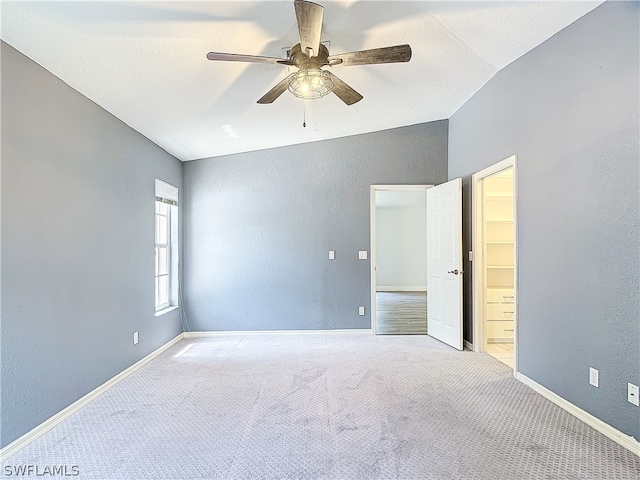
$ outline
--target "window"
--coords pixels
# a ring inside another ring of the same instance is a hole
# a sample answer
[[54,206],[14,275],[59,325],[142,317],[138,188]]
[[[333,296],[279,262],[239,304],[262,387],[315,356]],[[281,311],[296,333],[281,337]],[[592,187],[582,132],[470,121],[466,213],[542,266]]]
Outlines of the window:
[[178,188],[156,179],[155,188],[155,311],[158,312],[178,305],[177,297],[178,283],[177,275],[178,253],[177,243],[178,237],[177,221],[178,213],[177,203],[178,197]]

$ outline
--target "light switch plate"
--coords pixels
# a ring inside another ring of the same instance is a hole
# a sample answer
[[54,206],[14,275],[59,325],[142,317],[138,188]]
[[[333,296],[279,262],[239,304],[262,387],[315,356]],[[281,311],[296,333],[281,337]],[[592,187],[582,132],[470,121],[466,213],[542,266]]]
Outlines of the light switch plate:
[[628,401],[633,404],[637,406],[640,406],[640,396],[639,386],[635,385],[631,383],[628,383]]
[[367,259],[367,251],[359,251],[358,254],[358,259]]
[[133,333],[133,343],[134,345],[138,344],[139,338],[138,333],[137,331]]
[[331,250],[329,252],[329,258],[330,260],[334,260],[335,258],[335,251]]

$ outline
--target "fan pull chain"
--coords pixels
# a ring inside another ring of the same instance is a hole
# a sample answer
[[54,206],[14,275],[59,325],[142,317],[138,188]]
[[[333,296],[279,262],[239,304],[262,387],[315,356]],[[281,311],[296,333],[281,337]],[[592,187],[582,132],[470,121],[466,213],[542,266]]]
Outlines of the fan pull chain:
[[316,100],[314,101],[315,109],[315,129],[316,133],[318,129],[318,112],[317,114],[318,106],[318,101]]
[[316,119],[312,118],[312,123],[315,123],[315,131],[318,132],[318,101],[314,99],[315,100],[305,100],[303,103],[303,123],[302,125],[304,129],[307,126],[306,121],[306,113],[309,102],[313,102],[313,112],[310,112],[314,118]]
[[303,128],[306,128],[306,110],[307,102],[305,99],[303,102],[303,125],[302,123]]

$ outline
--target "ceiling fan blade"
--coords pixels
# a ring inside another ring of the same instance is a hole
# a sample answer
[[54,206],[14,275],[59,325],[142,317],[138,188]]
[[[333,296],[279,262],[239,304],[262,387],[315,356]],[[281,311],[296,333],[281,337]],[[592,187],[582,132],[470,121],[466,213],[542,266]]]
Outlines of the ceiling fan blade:
[[361,100],[364,97],[356,91],[343,81],[339,78],[330,72],[327,72],[333,81],[333,85],[332,92],[338,96],[346,105],[351,105]]
[[276,57],[257,56],[240,54],[209,52],[207,55],[207,59],[214,61],[232,61],[239,62],[262,63],[273,64],[294,65],[290,60]]
[[411,47],[407,44],[352,52],[328,56],[329,66],[345,66],[375,64],[407,62],[411,59],[412,54]]
[[291,74],[285,78],[270,90],[261,98],[256,103],[263,104],[268,104],[272,103],[283,93],[288,89],[289,81],[294,74]]
[[303,0],[295,0],[294,4],[300,39],[300,45],[303,53],[308,54],[307,49],[311,48],[313,52],[311,56],[317,56],[319,52],[319,47],[322,30],[323,14],[325,8],[315,3]]

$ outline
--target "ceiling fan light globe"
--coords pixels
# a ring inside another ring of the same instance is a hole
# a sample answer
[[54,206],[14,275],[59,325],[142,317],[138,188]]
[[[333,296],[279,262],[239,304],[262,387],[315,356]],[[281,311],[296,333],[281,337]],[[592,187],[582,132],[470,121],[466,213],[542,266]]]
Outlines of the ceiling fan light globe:
[[291,77],[288,88],[295,97],[306,99],[319,99],[331,93],[333,86],[333,81],[330,74],[318,68],[305,68],[299,70],[296,74]]

